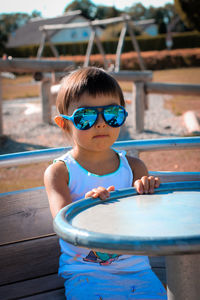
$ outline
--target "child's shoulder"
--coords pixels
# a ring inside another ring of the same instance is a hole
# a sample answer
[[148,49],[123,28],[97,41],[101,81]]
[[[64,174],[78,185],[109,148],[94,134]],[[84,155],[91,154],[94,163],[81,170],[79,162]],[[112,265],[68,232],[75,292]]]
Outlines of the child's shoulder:
[[134,180],[138,180],[137,179],[142,177],[143,176],[148,176],[148,170],[144,162],[140,159],[139,158],[127,155],[126,156],[126,157],[128,161],[129,165],[132,170],[134,176]]
[[62,161],[57,161],[49,165],[45,171],[44,176],[45,179],[52,182],[58,181],[63,178],[67,179],[67,183],[69,178],[68,169],[66,167],[65,163]]

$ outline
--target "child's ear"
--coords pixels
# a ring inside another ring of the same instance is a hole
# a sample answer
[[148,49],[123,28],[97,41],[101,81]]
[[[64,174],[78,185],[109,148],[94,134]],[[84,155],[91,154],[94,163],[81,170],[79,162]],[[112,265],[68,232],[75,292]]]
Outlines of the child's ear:
[[62,117],[58,116],[57,115],[54,119],[55,123],[62,129],[66,128],[65,127],[65,123]]

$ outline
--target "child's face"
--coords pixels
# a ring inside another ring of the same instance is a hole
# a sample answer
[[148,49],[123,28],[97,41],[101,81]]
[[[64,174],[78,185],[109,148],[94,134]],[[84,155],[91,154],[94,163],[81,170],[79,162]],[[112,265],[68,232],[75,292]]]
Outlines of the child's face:
[[[84,149],[88,151],[101,151],[109,148],[117,140],[120,131],[120,127],[114,128],[108,125],[104,120],[101,114],[99,114],[98,120],[90,129],[84,130],[80,130],[75,127],[72,122],[68,121],[71,136],[76,147]],[[119,97],[117,97],[110,95],[99,95],[96,97],[91,96],[86,93],[84,93],[81,97],[78,102],[70,103],[68,110],[68,115],[72,115],[75,110],[81,107],[86,107],[105,106],[109,105],[114,104],[120,105],[120,101]]]

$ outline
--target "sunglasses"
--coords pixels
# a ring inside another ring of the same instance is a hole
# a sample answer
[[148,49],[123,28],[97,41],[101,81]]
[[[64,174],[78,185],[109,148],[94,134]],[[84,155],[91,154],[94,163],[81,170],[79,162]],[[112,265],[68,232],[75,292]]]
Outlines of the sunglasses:
[[[106,106],[85,107],[75,110],[74,112],[71,116],[67,116],[62,114],[59,115],[63,118],[72,121],[75,127],[80,130],[86,130],[91,128],[96,122],[98,118],[99,114],[101,114],[105,122],[110,126],[115,128],[118,127],[122,126],[122,125],[125,121],[128,114],[123,106],[117,105],[110,105]],[[97,110],[99,109],[103,109],[101,111]]]

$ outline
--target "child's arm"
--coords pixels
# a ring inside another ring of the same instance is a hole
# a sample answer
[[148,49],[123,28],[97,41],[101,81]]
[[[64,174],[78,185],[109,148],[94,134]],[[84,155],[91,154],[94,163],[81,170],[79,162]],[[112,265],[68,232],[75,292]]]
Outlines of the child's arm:
[[59,161],[49,166],[46,170],[44,174],[44,182],[49,202],[50,210],[53,217],[53,219],[60,210],[62,208],[71,203],[71,198],[69,189],[68,185],[69,177],[68,171],[64,163]]
[[145,194],[149,193],[153,193],[155,188],[159,187],[160,183],[160,179],[158,177],[150,176],[149,176],[147,168],[144,163],[144,162],[137,158],[127,156],[128,161],[133,173],[133,185],[136,189],[139,194],[141,194],[145,193]]

